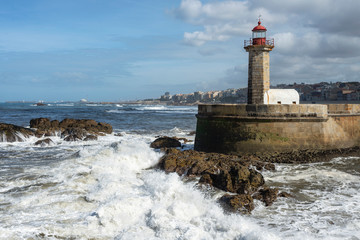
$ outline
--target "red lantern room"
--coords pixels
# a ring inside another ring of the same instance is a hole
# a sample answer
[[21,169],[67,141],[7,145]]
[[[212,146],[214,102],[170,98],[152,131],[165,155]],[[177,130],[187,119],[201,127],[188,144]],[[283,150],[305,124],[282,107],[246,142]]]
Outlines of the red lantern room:
[[252,31],[252,44],[255,45],[266,45],[266,33],[267,29],[263,26],[262,27],[260,19],[259,17],[258,26],[254,27]]
[[274,39],[266,39],[266,35],[267,29],[263,26],[261,25],[261,21],[259,16],[258,25],[253,28],[252,31],[252,37],[249,42],[249,40],[245,40],[244,43],[244,47],[250,46],[263,45],[269,45],[273,47],[274,47]]

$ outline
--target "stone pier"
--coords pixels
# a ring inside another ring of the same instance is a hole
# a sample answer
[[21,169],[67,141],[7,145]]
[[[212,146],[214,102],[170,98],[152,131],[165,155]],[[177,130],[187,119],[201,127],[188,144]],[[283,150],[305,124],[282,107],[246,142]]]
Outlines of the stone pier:
[[311,104],[289,105],[237,104],[222,104],[216,105],[208,104],[198,105],[196,137],[195,142],[195,150],[209,152],[215,152],[231,154],[275,152],[286,152],[296,150],[325,150],[360,146],[360,104],[333,104],[327,105]]

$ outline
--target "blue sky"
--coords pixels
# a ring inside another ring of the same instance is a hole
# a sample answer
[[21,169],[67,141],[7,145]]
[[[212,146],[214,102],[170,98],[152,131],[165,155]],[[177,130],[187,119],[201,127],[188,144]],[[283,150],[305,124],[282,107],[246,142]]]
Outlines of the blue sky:
[[39,100],[50,101],[87,99],[91,101],[112,101],[156,98],[168,90],[171,94],[245,87],[247,83],[247,54],[243,48],[243,40],[251,37],[251,29],[257,24],[257,16],[261,13],[263,23],[268,29],[268,37],[274,37],[276,46],[271,54],[271,84],[299,82],[342,81],[359,81],[360,71],[360,22],[357,11],[360,7],[360,0],[346,0],[342,1],[328,0],[311,1],[307,0],[272,0],[224,1],[210,0],[75,0],[14,0],[0,2],[0,101],[23,100]]

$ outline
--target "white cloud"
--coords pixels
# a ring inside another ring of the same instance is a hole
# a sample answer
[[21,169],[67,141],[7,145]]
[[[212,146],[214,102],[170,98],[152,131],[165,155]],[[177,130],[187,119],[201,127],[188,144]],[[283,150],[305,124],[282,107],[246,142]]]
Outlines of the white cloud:
[[196,19],[201,13],[202,4],[201,1],[197,0],[183,0],[180,5],[180,6],[176,11],[176,15],[181,18],[185,20],[187,20]]
[[271,24],[273,22],[279,21],[281,22],[285,20],[285,16],[277,14],[271,14],[265,9],[261,7],[254,9],[250,9],[247,1],[235,1],[213,2],[204,4],[199,0],[183,0],[178,8],[174,12],[177,17],[187,22],[197,26],[202,26],[204,30],[184,33],[184,42],[191,45],[200,46],[210,41],[223,41],[235,36],[250,36],[251,30],[256,24],[256,17],[261,13],[262,16],[267,19],[267,23]]
[[232,29],[226,29],[226,27],[218,26],[207,26],[205,32],[197,31],[191,33],[185,32],[184,35],[184,43],[196,46],[200,46],[207,42],[208,41],[224,41],[230,38],[230,35],[228,31]]
[[[360,16],[358,12],[360,5],[360,0],[345,0],[341,1],[331,0],[271,0],[251,0],[237,1],[233,0],[215,1],[183,0],[180,7],[175,10],[177,17],[199,29],[195,31],[184,33],[184,43],[203,48],[213,41],[212,46],[224,46],[224,44],[235,44],[231,39],[241,39],[236,47],[238,49],[242,40],[251,37],[251,30],[256,24],[256,17],[261,13],[263,25],[268,28],[268,38],[275,38],[275,47],[271,55],[271,71],[273,83],[291,82],[295,81],[302,82],[337,81],[351,80],[355,81],[360,79],[360,74],[356,62],[360,61],[360,23]],[[226,73],[223,79],[235,79],[245,76],[236,71],[230,76]]]

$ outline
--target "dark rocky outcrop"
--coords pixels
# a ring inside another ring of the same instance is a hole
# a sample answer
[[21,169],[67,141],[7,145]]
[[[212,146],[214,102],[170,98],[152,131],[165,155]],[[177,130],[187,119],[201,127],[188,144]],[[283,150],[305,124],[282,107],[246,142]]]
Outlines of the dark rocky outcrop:
[[277,188],[273,188],[265,187],[266,188],[261,189],[255,194],[253,196],[254,199],[256,199],[260,200],[264,202],[266,206],[271,206],[276,199],[277,199],[279,191]]
[[[35,136],[39,138],[46,136],[53,136],[58,135],[66,141],[74,141],[83,140],[88,141],[93,140],[97,140],[97,136],[102,135],[108,134],[112,133],[112,125],[105,123],[97,122],[93,120],[80,119],[65,119],[60,122],[57,120],[50,121],[50,118],[37,118],[30,121],[30,129],[10,124],[0,123],[0,141],[12,142],[19,141],[23,141],[23,138],[27,138],[30,136]],[[41,140],[35,143],[37,145],[42,145],[47,144],[47,141],[52,140],[48,139]]]
[[50,121],[50,119],[46,118],[39,118],[30,120],[30,127],[36,129],[36,134],[38,137],[45,136],[51,136],[55,135],[60,132],[62,137],[71,140],[81,140],[86,138],[86,134],[97,135],[109,134],[112,133],[112,125],[105,123],[99,123],[94,120],[82,119],[65,119],[60,122],[57,120]]
[[0,123],[0,142],[17,142],[15,141],[22,142],[23,140],[23,138],[27,138],[35,135],[34,131],[30,130],[32,129],[25,128],[18,126],[10,124]]
[[297,150],[285,152],[261,153],[250,155],[249,156],[255,157],[265,162],[280,163],[291,163],[296,164],[303,163],[320,162],[329,161],[334,158],[338,157],[353,156],[360,156],[360,149],[359,145],[354,147],[346,148],[323,149],[311,150],[312,149],[301,150]]
[[30,120],[30,127],[36,129],[36,136],[40,137],[45,136],[52,136],[57,135],[59,132],[61,136],[65,141],[71,141],[86,140],[84,141],[96,140],[98,135],[103,135],[112,133],[112,126],[106,123],[96,122],[95,120],[81,119],[65,119],[60,122],[57,120],[50,121],[50,119],[46,118],[38,118]]
[[45,138],[47,139],[39,140],[36,142],[35,141],[35,145],[45,146],[50,145],[55,143],[49,138]]
[[253,198],[248,194],[240,194],[234,195],[224,194],[219,200],[220,204],[227,210],[233,212],[237,212],[245,214],[250,213],[255,207],[253,202]]
[[62,138],[66,141],[75,141],[82,140],[87,137],[87,131],[85,129],[81,128],[66,128],[61,134],[61,138]]
[[94,135],[89,135],[85,137],[84,140],[85,141],[94,141],[98,140],[98,137]]
[[53,136],[60,132],[59,121],[57,120],[50,121],[50,119],[46,118],[38,118],[34,119],[31,119],[30,122],[30,128],[32,128],[36,129],[36,135],[37,137],[48,136]]
[[278,194],[278,197],[289,198],[294,198],[294,196],[286,192],[282,192]]
[[[231,211],[245,212],[244,211],[250,212],[254,207],[252,195],[257,196],[257,199],[264,201],[266,205],[270,205],[273,198],[271,194],[273,189],[269,188],[262,188],[265,183],[264,179],[260,172],[254,170],[252,166],[263,169],[263,167],[272,164],[261,162],[255,158],[242,158],[238,156],[213,153],[207,153],[190,150],[182,151],[173,148],[165,150],[165,154],[160,160],[159,167],[167,172],[175,172],[180,175],[184,175],[191,178],[200,176],[199,184],[208,184],[214,187],[229,192],[237,194],[235,195],[226,195],[218,201],[228,206]],[[268,189],[268,192],[261,190]]]
[[157,149],[164,148],[172,148],[181,147],[181,144],[179,140],[175,138],[167,137],[160,137],[158,138],[150,144],[150,147],[153,148]]
[[99,122],[99,123],[94,120],[80,119],[82,120],[74,119],[65,119],[59,123],[60,128],[62,129],[77,128],[84,129],[86,132],[97,135],[106,134],[111,134],[112,132],[112,127],[110,124]]

